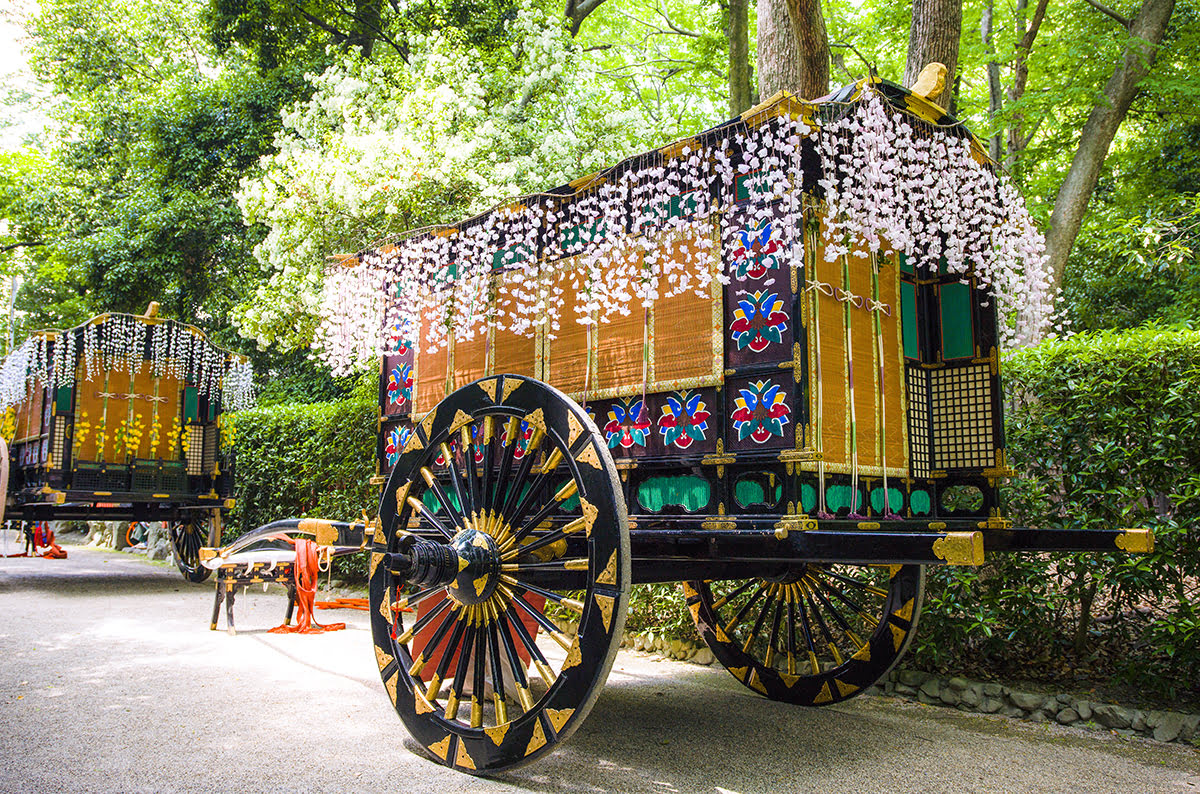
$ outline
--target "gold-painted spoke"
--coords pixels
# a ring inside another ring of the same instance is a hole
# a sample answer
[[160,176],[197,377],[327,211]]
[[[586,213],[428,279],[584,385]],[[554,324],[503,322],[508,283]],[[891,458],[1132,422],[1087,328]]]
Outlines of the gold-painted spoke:
[[[872,630],[878,626],[879,620],[869,611],[848,597],[839,589],[817,577],[810,577],[810,581],[822,590],[831,594],[844,604],[871,628]],[[832,609],[832,602],[829,607]]]

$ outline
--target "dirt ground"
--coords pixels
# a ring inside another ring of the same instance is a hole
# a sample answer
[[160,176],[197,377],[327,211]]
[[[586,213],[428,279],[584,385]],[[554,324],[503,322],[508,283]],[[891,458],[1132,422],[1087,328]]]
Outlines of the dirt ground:
[[[722,670],[673,662],[622,651],[599,703],[577,734],[541,763],[493,779],[469,778],[422,757],[392,710],[376,671],[366,612],[321,613],[323,621],[346,620],[348,630],[319,636],[271,635],[265,629],[282,621],[285,601],[280,592],[251,591],[237,600],[238,636],[208,630],[214,587],[185,583],[173,568],[127,554],[70,547],[68,560],[0,559],[0,792],[356,792],[360,791],[713,792],[720,794],[789,791],[935,792],[1200,792],[1200,750],[960,712],[868,696],[824,709],[801,709],[760,699]],[[19,550],[8,535],[8,552]]]

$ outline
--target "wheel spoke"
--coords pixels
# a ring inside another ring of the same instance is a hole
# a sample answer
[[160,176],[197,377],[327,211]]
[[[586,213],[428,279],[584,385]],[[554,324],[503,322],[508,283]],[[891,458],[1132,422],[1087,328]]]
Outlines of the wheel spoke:
[[476,504],[469,497],[468,492],[464,491],[463,486],[457,465],[455,453],[450,449],[449,445],[443,442],[439,447],[446,462],[450,480],[461,509],[460,514],[465,519],[464,523],[469,525]]
[[729,622],[724,626],[724,630],[727,635],[732,634],[734,630],[743,620],[759,599],[767,589],[767,583],[761,583],[753,595],[745,602],[741,608]]
[[490,523],[485,530],[493,534],[498,534],[497,530],[502,524],[501,509],[507,495],[507,489],[516,447],[519,443],[518,431],[521,421],[519,417],[510,417],[505,429],[505,436],[507,440],[503,445],[499,472],[494,493],[490,501],[491,511],[489,518]]
[[532,658],[540,676],[548,689],[556,678],[546,658],[529,633],[523,622],[510,605],[503,614],[505,618],[517,633],[518,638]]
[[[453,630],[433,675],[427,686],[427,698],[432,703],[438,699],[441,684],[444,680],[455,651],[459,649],[466,627],[467,622],[461,612],[455,621]],[[431,641],[427,649],[432,653],[436,651],[437,643]]]
[[479,633],[479,629],[473,619],[473,615],[469,615],[463,622],[468,625],[459,655],[454,676],[454,683],[448,696],[444,713],[446,720],[456,720],[466,682],[467,670],[469,666],[474,644]]
[[489,657],[490,657],[493,692],[493,701],[495,712],[495,720],[497,725],[508,722],[504,682],[503,669],[500,655],[496,621],[489,615],[487,628]]
[[507,658],[513,673],[518,698],[523,712],[527,713],[533,710],[533,702],[525,672],[525,667],[520,657],[512,638],[507,613],[502,611],[496,615],[499,635],[504,646]]
[[420,472],[428,487],[450,519],[453,526],[462,527],[466,525],[462,513],[455,507],[432,471],[427,467],[421,467]]
[[743,642],[743,650],[749,652],[750,649],[762,628],[766,619],[770,613],[770,607],[774,600],[775,590],[776,585],[773,585],[766,590],[766,597],[759,611],[752,629]]
[[470,724],[472,728],[479,728],[483,726],[483,700],[485,688],[485,667],[487,651],[485,638],[487,630],[480,624],[475,645],[475,652],[473,683],[471,697],[471,705]]
[[721,608],[728,602],[735,599],[755,584],[756,580],[747,580],[731,592],[713,602],[712,609],[715,611]]
[[520,582],[510,576],[502,575],[501,579],[511,586],[514,593],[521,595],[527,592],[542,596],[577,613],[582,613],[584,605],[580,601],[563,596],[549,590],[543,589],[527,583]]
[[567,635],[545,616],[542,612],[531,605],[521,596],[508,591],[514,603],[533,618],[543,630],[547,632],[551,638],[565,650],[570,651],[571,643],[566,639]]
[[409,673],[414,677],[418,675],[431,658],[451,627],[460,622],[462,614],[460,610],[451,608],[444,616],[427,643],[424,646],[410,668]]
[[[803,636],[805,640],[811,670],[814,675],[819,674],[821,671],[812,630],[809,620],[806,598],[796,599],[799,607],[801,622]],[[819,619],[819,615],[815,616]]]
[[845,595],[842,591],[817,577],[812,577],[812,581],[821,589],[829,592],[853,611],[873,630],[878,624],[878,620],[872,614],[857,603]]
[[413,496],[409,496],[407,499],[408,504],[415,510],[435,529],[447,539],[452,539],[455,533],[448,529],[422,501]]
[[439,603],[433,610],[416,620],[413,625],[401,635],[396,638],[398,643],[402,645],[406,644],[419,632],[423,629],[443,612],[451,608],[454,603],[452,599],[446,598],[443,602]]
[[766,667],[771,668],[774,666],[774,661],[779,635],[779,631],[784,610],[785,599],[781,594],[776,600],[776,604],[766,651],[763,662]]
[[848,585],[864,591],[881,598],[886,598],[889,593],[885,590],[839,573],[831,569],[824,569],[823,575],[833,578]]

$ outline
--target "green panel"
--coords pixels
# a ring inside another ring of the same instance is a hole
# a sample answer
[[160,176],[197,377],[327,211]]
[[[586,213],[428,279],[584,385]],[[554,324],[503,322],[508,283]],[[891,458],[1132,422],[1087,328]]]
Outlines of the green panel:
[[[426,490],[422,496],[421,500],[433,513],[444,512],[440,503],[435,493],[431,490]],[[458,501],[456,493],[452,490],[447,490],[446,496],[455,509],[461,511],[461,506]]]
[[944,360],[973,357],[975,348],[972,324],[972,309],[971,290],[969,285],[958,283],[942,285],[939,289],[942,336],[942,356]]
[[518,264],[529,258],[531,253],[529,246],[524,243],[518,243],[497,251],[493,254],[492,270],[498,270]]
[[817,493],[816,488],[812,485],[804,482],[800,487],[801,504],[803,512],[809,513],[816,507],[817,497]]
[[72,412],[73,400],[73,388],[69,386],[63,386],[56,389],[55,402],[55,409],[57,414],[68,414]]
[[899,253],[899,265],[902,272],[915,275],[915,267],[911,264],[907,255],[903,253]]
[[735,182],[735,201],[743,201],[756,196],[768,194],[771,190],[771,185],[766,172],[760,170],[736,177]]
[[699,204],[698,197],[701,191],[692,191],[686,194],[672,198],[670,213],[672,217],[684,217],[692,215],[697,211]]
[[668,506],[678,506],[689,512],[696,512],[707,507],[711,499],[711,486],[705,478],[693,475],[652,476],[639,485],[637,497],[638,502],[646,511],[657,512]]
[[926,491],[917,489],[911,492],[910,497],[910,504],[913,515],[928,515],[930,511],[931,501],[929,493]]
[[[899,489],[888,487],[888,506],[892,512],[898,512],[903,509],[904,503],[903,493]],[[872,490],[871,495],[871,504],[875,513],[884,513],[884,496],[882,487],[877,487]]]
[[194,422],[199,420],[198,411],[198,388],[193,386],[188,386],[184,388],[184,416],[185,422],[189,421]]
[[[827,508],[832,512],[836,512],[844,508],[850,507],[850,502],[853,491],[851,487],[846,485],[834,485],[827,488],[826,499]],[[864,501],[862,493],[860,489],[855,507],[860,511],[863,507]]]
[[761,483],[753,479],[741,479],[735,485],[735,499],[740,506],[745,507],[752,505],[765,503],[766,499],[766,495],[763,487]]
[[902,282],[900,286],[901,296],[901,321],[903,337],[904,357],[915,359],[920,357],[916,302],[916,285],[909,283]]

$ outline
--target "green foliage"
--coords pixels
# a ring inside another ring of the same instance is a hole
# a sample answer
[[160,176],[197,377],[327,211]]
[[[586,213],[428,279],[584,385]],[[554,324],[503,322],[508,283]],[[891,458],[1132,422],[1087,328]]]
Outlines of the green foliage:
[[934,570],[914,657],[922,665],[958,669],[989,668],[1052,678],[1073,671],[1111,674],[1169,696],[1200,682],[1200,644],[1194,604],[1200,579],[1200,426],[1200,333],[1150,327],[1131,332],[1084,335],[1048,342],[1012,355],[1005,367],[1009,461],[1021,474],[1007,489],[1011,514],[1018,526],[1094,529],[1145,527],[1154,530],[1157,545],[1151,555],[1118,554],[995,556],[980,571]]
[[[377,509],[378,489],[368,483],[374,471],[376,421],[378,409],[374,394],[362,395],[362,388],[353,397],[335,402],[268,406],[231,414],[236,430],[234,446],[237,504],[228,521],[227,541],[251,529],[281,518],[313,516],[338,520],[359,520],[364,512],[373,517]],[[362,554],[341,562],[337,575],[355,575],[365,579],[366,569]]]

